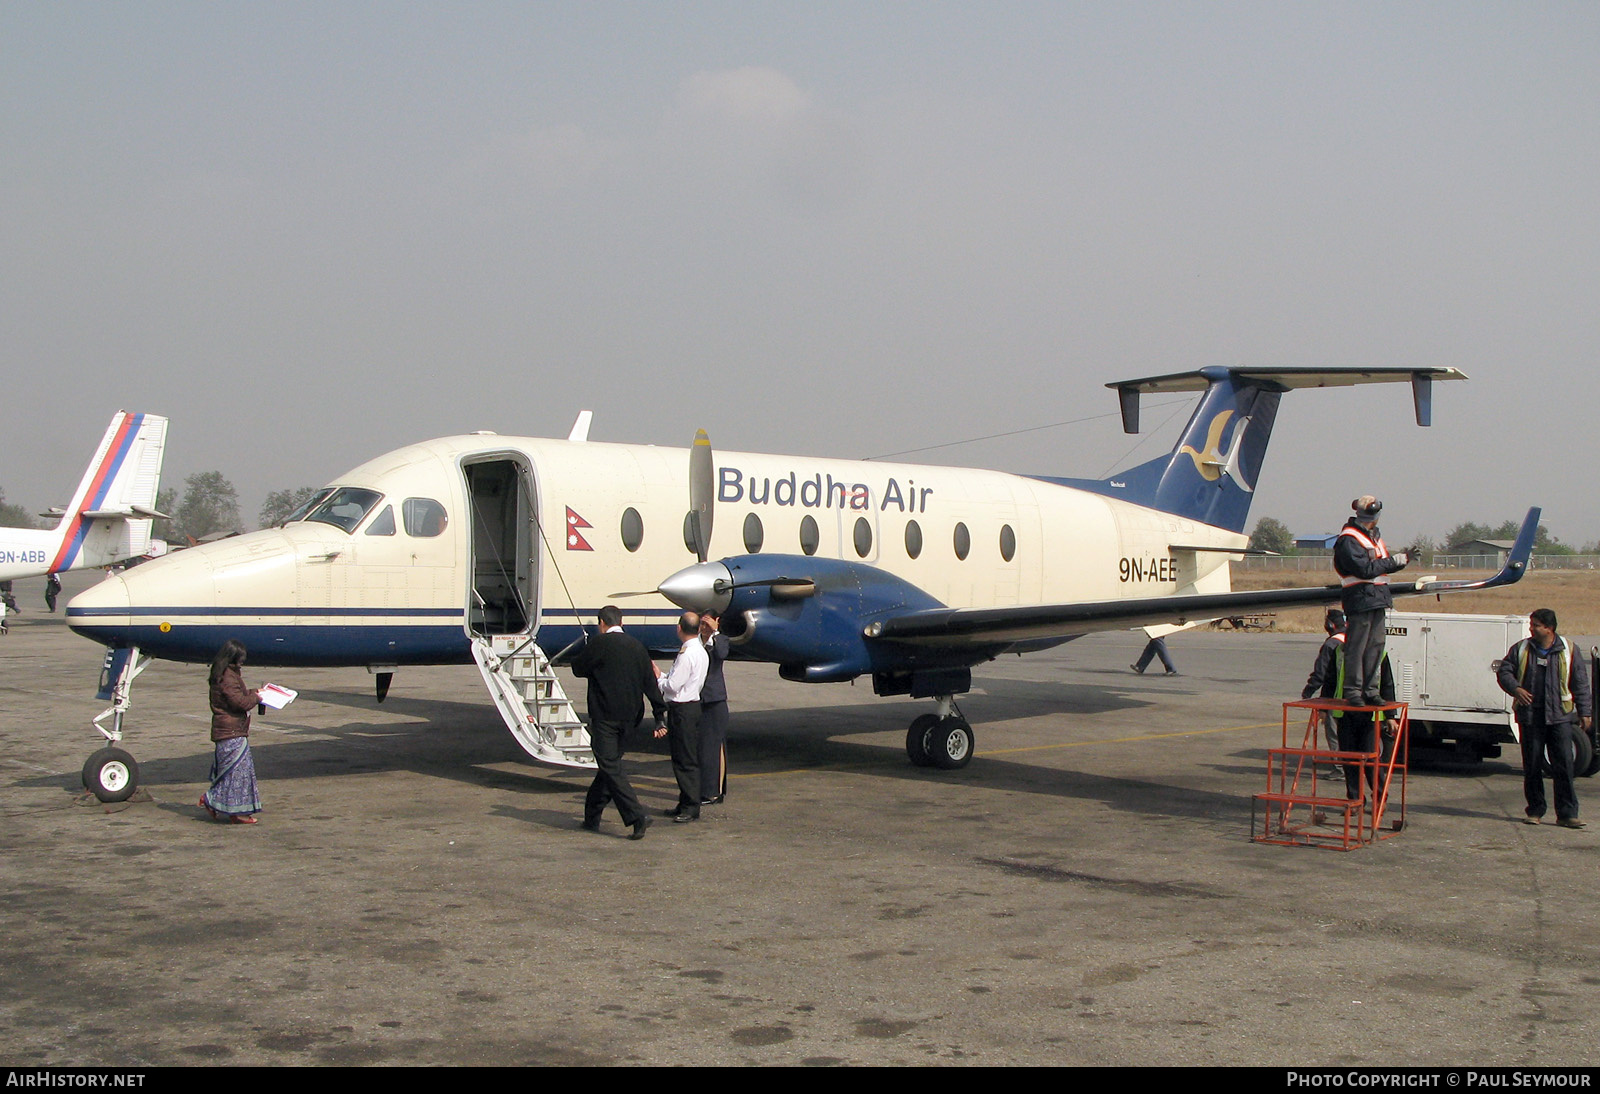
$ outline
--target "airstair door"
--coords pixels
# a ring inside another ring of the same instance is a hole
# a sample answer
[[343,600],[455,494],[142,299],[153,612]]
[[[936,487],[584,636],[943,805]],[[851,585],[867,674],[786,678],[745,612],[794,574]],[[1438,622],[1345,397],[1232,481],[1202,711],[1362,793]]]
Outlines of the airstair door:
[[497,709],[514,737],[530,757],[559,766],[593,768],[588,732],[575,712],[545,654],[536,643],[539,615],[539,531],[536,481],[530,464],[513,452],[478,457],[463,466],[469,504],[471,565],[466,618],[473,656]]

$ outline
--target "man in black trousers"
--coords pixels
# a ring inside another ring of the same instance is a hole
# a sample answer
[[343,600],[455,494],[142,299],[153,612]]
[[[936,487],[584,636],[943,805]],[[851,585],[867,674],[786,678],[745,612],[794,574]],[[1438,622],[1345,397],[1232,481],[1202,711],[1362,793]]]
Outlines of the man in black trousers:
[[588,709],[591,746],[598,770],[586,796],[583,829],[597,832],[607,803],[615,801],[624,823],[632,828],[629,839],[642,840],[651,822],[621,766],[626,734],[636,728],[643,718],[645,698],[649,700],[657,723],[665,719],[666,709],[647,650],[637,639],[623,632],[621,610],[609,604],[598,612],[600,633],[588,641],[583,649],[571,659],[570,667],[576,676],[588,679]]

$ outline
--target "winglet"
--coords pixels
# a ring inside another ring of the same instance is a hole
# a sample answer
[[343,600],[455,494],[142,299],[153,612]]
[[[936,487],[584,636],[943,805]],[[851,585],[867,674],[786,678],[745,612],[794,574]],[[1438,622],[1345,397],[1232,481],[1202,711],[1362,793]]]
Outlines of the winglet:
[[[1516,583],[1526,573],[1537,535],[1542,508],[1533,506],[1528,512],[1504,564],[1497,573],[1488,578],[1476,581],[1448,581],[1442,582],[1425,580],[1415,583],[1414,592],[1427,593],[1494,588]],[[1402,589],[1393,590],[1403,595]]]

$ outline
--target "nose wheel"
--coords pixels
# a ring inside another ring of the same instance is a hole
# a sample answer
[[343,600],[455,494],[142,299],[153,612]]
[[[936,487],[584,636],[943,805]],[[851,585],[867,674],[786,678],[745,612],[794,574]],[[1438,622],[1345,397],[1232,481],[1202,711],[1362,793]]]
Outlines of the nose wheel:
[[139,766],[130,754],[120,748],[108,747],[95,752],[86,761],[82,770],[82,784],[102,802],[112,803],[125,801],[132,796],[138,786]]

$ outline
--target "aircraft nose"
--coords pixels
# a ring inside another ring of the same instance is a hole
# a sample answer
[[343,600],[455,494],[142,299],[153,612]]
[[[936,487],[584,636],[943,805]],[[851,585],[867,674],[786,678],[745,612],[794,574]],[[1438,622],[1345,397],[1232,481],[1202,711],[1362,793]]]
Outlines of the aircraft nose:
[[714,610],[720,612],[725,611],[730,603],[733,585],[732,574],[722,562],[705,562],[680,570],[661,582],[656,591],[678,606],[691,611]]
[[130,598],[127,584],[121,575],[110,575],[98,584],[76,595],[67,603],[67,617],[112,614],[126,616],[130,605]]
[[120,575],[112,575],[96,585],[74,596],[66,605],[66,620],[70,629],[81,636],[97,641],[114,640],[130,622],[130,598],[127,585]]

